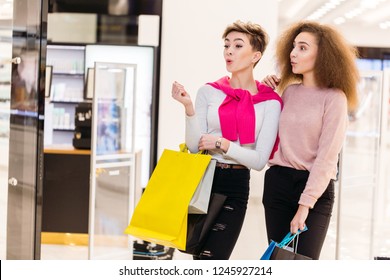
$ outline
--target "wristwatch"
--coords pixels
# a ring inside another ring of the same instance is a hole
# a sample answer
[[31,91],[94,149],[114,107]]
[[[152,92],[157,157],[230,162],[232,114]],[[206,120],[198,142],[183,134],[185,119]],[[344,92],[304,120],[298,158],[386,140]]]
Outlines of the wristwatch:
[[221,149],[222,142],[222,138],[218,138],[215,143],[215,147],[218,149]]

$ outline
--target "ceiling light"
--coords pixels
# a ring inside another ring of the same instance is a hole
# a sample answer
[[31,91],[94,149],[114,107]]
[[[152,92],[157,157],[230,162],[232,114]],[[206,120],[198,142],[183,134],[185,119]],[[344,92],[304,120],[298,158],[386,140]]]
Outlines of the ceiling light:
[[347,19],[351,19],[363,13],[364,9],[361,7],[357,8],[356,8],[349,12],[345,14],[345,16]]
[[388,0],[361,0],[358,7],[353,9],[343,15],[345,20],[343,23],[341,20],[337,19],[334,20],[334,22],[338,22],[338,24],[344,23],[347,20],[349,20],[359,16],[364,13],[365,13],[369,10],[373,10],[376,9],[379,4],[383,2],[385,2]]
[[381,2],[385,2],[382,0],[361,0],[360,6],[365,8],[372,9],[376,8],[376,6]]
[[338,25],[346,22],[346,19],[343,17],[339,17],[335,19],[334,22],[334,23]]
[[338,6],[341,2],[346,1],[344,0],[330,0],[324,4],[318,9],[313,13],[306,18],[309,20],[317,20],[319,19]]

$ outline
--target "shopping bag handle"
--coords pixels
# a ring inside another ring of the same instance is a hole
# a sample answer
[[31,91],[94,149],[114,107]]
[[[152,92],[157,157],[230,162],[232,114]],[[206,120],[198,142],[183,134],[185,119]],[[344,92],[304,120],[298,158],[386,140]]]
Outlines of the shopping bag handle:
[[293,234],[290,232],[287,234],[281,242],[276,245],[281,248],[282,248],[288,245],[296,236],[305,231],[308,230],[307,226],[305,226],[303,230],[298,229],[298,231],[294,234]]
[[[188,153],[189,151],[188,147],[187,147],[186,143],[182,143],[179,145],[180,151],[181,152],[183,152]],[[208,150],[202,150],[204,151],[200,151],[196,154],[208,154]]]

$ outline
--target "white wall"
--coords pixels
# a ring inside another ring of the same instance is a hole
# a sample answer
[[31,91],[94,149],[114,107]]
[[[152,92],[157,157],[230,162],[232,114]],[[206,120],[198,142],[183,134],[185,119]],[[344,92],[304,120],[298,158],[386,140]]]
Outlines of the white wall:
[[[166,148],[177,149],[179,143],[184,142],[184,112],[182,106],[171,98],[170,91],[172,82],[176,80],[183,84],[194,99],[198,88],[207,82],[213,81],[227,74],[223,57],[223,46],[222,33],[227,25],[238,19],[245,21],[249,20],[261,24],[274,40],[277,32],[277,8],[276,1],[256,0],[244,0],[240,1],[230,0],[215,0],[211,1],[205,0],[190,1],[184,0],[163,0],[161,56],[160,94],[158,148],[159,155]],[[273,70],[271,42],[263,58],[256,68],[256,78],[260,79],[267,73]]]
[[390,30],[381,29],[375,26],[362,26],[354,24],[344,24],[337,27],[339,30],[346,38],[350,43],[356,46],[365,47],[377,47],[390,48]]
[[[178,145],[184,141],[185,126],[183,106],[171,98],[171,83],[176,80],[183,83],[194,100],[198,88],[207,82],[212,81],[229,74],[226,70],[223,55],[223,45],[222,34],[226,26],[236,20],[257,22],[266,29],[270,36],[271,41],[262,59],[255,69],[255,77],[259,80],[267,74],[274,71],[273,54],[273,46],[277,35],[278,25],[278,15],[277,1],[255,0],[243,0],[239,1],[233,0],[163,0],[160,84],[158,151],[158,157],[165,148],[178,150]],[[260,248],[266,248],[267,244],[263,209],[261,205],[264,172],[251,171],[251,188],[250,199],[255,202],[248,205],[247,218],[244,223],[242,233],[232,254],[232,259],[254,259],[259,258],[258,254],[251,255],[247,250],[241,250],[254,245],[253,241],[260,239],[259,244],[254,244]],[[257,217],[250,220],[249,217]]]
[[[278,15],[277,1],[255,0],[243,0],[239,1],[231,0],[199,0],[195,1],[179,0],[163,0],[161,56],[160,94],[159,111],[158,157],[165,148],[177,150],[180,143],[184,142],[185,127],[183,106],[171,98],[171,83],[176,80],[183,84],[194,100],[199,87],[209,81],[214,81],[223,76],[230,74],[226,71],[223,56],[223,45],[222,34],[226,26],[236,20],[251,21],[262,25],[267,31],[270,36],[271,41],[262,59],[255,69],[255,77],[259,80],[267,74],[274,71],[273,56],[273,43],[276,38],[278,23]],[[256,176],[262,176],[257,171],[252,177],[252,184],[257,185]],[[257,181],[262,184],[261,177]]]

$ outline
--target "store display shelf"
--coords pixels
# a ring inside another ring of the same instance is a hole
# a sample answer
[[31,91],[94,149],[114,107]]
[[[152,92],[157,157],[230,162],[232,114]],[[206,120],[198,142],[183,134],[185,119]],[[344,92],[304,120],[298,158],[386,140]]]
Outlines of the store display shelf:
[[76,99],[72,100],[50,100],[51,103],[66,104],[80,104],[78,103],[85,101],[82,99]]
[[70,71],[72,72],[53,72],[53,75],[64,76],[69,76],[80,77],[84,77],[84,72],[76,72]]
[[64,128],[56,127],[58,128],[53,128],[53,131],[57,131],[68,132],[74,132],[75,128]]

